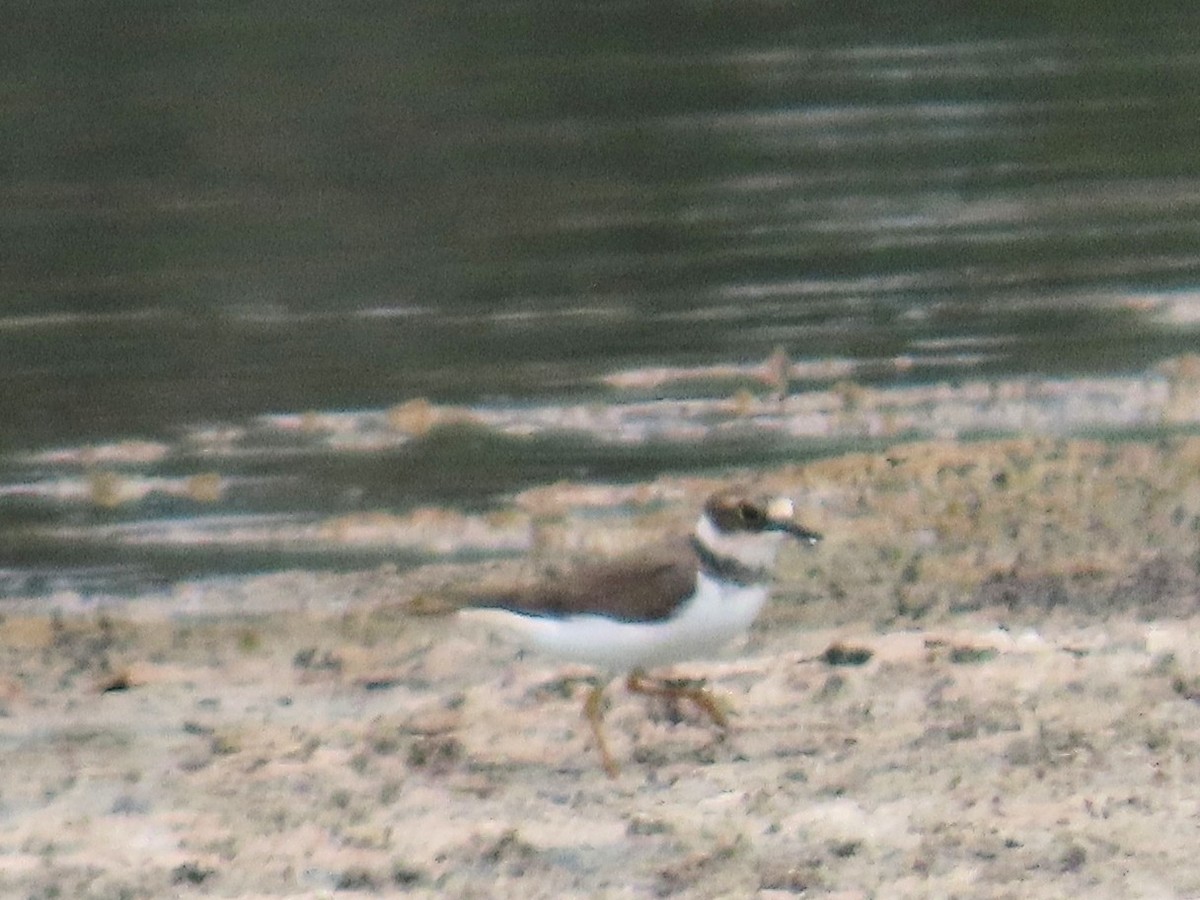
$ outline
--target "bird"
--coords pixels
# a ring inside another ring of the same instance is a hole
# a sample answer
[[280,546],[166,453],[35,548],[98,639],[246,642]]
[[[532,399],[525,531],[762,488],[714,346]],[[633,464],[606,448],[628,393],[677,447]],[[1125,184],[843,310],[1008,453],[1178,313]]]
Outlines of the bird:
[[749,629],[766,602],[778,550],[788,537],[813,546],[823,537],[795,521],[794,503],[787,497],[762,497],[740,488],[724,488],[709,496],[690,536],[631,557],[582,564],[560,576],[530,586],[468,598],[457,614],[513,635],[523,646],[563,661],[587,665],[601,673],[594,681],[583,706],[604,771],[612,779],[620,773],[603,730],[603,694],[609,684],[623,673],[631,693],[689,700],[724,733],[730,727],[724,710],[700,682],[649,678],[646,670],[709,656]]

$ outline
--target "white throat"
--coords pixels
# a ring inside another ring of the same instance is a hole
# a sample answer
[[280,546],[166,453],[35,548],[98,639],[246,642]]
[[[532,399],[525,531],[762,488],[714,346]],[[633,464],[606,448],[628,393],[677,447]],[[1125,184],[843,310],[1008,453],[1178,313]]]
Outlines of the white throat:
[[779,549],[786,535],[777,531],[726,533],[717,529],[707,515],[701,515],[695,529],[695,539],[715,557],[734,561],[746,568],[768,572],[773,568]]

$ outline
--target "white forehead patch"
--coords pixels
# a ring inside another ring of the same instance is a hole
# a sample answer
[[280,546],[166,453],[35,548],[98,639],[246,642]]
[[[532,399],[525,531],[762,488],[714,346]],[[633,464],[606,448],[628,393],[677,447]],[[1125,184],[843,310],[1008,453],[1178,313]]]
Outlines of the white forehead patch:
[[776,521],[789,520],[794,516],[794,505],[791,499],[787,497],[776,497],[769,501],[766,511],[769,519]]

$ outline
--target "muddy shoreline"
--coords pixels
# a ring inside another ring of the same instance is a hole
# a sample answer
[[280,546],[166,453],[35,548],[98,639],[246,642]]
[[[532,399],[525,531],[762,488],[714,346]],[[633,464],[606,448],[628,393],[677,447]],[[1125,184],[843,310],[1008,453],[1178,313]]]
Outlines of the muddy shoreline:
[[561,484],[522,496],[544,524],[529,558],[401,571],[388,567],[341,575],[298,571],[181,583],[135,598],[13,598],[0,617],[0,747],[0,887],[5,895],[34,897],[289,896],[968,896],[972,897],[1179,896],[1200,893],[1200,865],[1194,855],[1200,792],[1192,776],[1200,741],[1200,439],[1181,437],[1150,443],[1038,439],[914,444],[737,476],[795,495],[803,518],[828,535],[818,552],[787,554],[770,607],[743,646],[680,670],[705,676],[736,712],[734,735],[719,743],[702,721],[613,690],[608,720],[622,775],[610,782],[596,763],[569,671],[458,625],[448,611],[470,585],[525,577],[565,553],[617,552],[667,527],[685,527],[710,479],[667,479],[613,489],[634,512],[617,520],[594,513],[605,487]]

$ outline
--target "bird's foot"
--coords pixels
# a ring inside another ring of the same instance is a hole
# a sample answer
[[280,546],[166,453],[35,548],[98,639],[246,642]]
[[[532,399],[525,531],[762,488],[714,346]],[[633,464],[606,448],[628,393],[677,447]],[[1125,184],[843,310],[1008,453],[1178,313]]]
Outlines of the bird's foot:
[[589,692],[584,705],[584,715],[591,727],[603,768],[610,779],[615,779],[619,773],[619,769],[608,747],[603,731],[604,698],[603,693],[607,683],[597,680]]
[[681,699],[690,701],[720,729],[722,738],[730,731],[730,725],[727,706],[722,701],[705,687],[706,683],[704,679],[679,678],[657,679],[650,679],[641,670],[630,672],[626,682],[627,689],[632,693],[662,698],[670,702],[676,702]]

